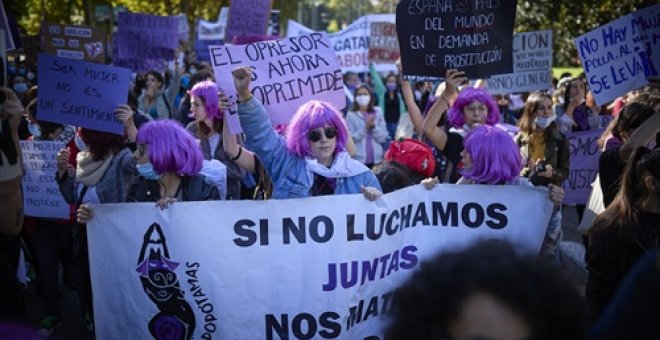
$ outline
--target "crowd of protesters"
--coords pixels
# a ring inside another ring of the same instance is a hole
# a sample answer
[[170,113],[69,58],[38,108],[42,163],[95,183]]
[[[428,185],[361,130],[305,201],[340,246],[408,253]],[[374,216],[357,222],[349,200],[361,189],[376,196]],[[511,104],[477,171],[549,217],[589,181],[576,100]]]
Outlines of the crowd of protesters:
[[[545,186],[554,206],[540,254],[520,254],[504,243],[487,242],[455,254],[441,254],[439,259],[429,261],[403,286],[387,337],[394,339],[413,338],[489,338],[471,318],[485,307],[497,311],[505,328],[499,330],[514,338],[583,338],[635,326],[623,313],[660,315],[656,291],[654,306],[644,305],[638,297],[639,311],[622,299],[648,293],[641,289],[616,292],[620,286],[635,285],[639,277],[625,278],[638,260],[658,246],[660,239],[660,152],[656,147],[660,129],[660,88],[656,81],[607,105],[597,106],[583,76],[563,75],[550,90],[493,97],[482,82],[470,83],[461,70],[448,70],[442,83],[410,83],[394,73],[382,76],[373,68],[363,74],[344,74],[347,107],[342,111],[321,100],[312,100],[301,106],[286,126],[274,126],[266,109],[251,93],[251,68],[243,67],[223,76],[232,78],[238,95],[233,104],[218,86],[208,63],[177,64],[165,74],[155,71],[134,75],[128,101],[114,112],[125,127],[124,136],[41,120],[37,107],[38,87],[35,66],[17,62],[10,65],[8,88],[1,88],[1,166],[0,307],[0,320],[25,321],[25,286],[16,278],[22,253],[27,260],[30,275],[46,307],[39,326],[40,334],[51,335],[61,323],[60,282],[64,282],[78,291],[85,330],[95,332],[85,224],[94,218],[93,204],[124,202],[153,202],[162,210],[179,201],[286,199],[325,195],[360,194],[372,202],[385,193],[413,185],[460,184]],[[604,209],[585,238],[588,277],[585,300],[557,269],[561,267],[562,212],[563,182],[570,172],[568,132],[604,129],[597,187],[602,190]],[[71,209],[71,218],[62,220],[22,216],[20,140],[59,141],[67,145],[57,154],[57,185]],[[225,113],[236,103],[243,134],[231,135]],[[656,324],[635,330],[641,338],[660,334]],[[519,132],[513,137],[500,127],[504,124],[516,125]],[[406,134],[400,123],[409,118],[414,130]],[[598,326],[588,333],[587,301],[591,320]],[[610,126],[602,126],[600,116],[612,116]],[[601,315],[613,321],[598,321]]]

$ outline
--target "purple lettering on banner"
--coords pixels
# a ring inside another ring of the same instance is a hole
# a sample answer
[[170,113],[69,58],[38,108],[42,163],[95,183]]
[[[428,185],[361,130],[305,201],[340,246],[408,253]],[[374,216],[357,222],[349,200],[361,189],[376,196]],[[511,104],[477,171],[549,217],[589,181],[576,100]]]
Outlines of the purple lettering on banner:
[[[236,68],[242,66],[253,67],[252,94],[265,105],[274,125],[286,124],[301,105],[312,99],[322,100],[331,103],[338,111],[345,107],[344,87],[341,70],[327,34],[323,32],[316,32],[312,34],[272,41],[265,41],[242,45],[211,46],[209,49],[211,62],[219,87],[232,100],[237,99],[232,77],[227,76]],[[235,107],[229,112],[228,121],[232,133],[237,133],[241,131]]]
[[118,15],[117,47],[118,47],[117,55],[121,58],[126,59],[131,59],[172,60],[179,43],[179,26],[180,22],[179,18],[172,16],[160,16],[144,14],[138,14],[123,12]]
[[242,1],[231,1],[227,25],[224,40],[228,42],[233,42],[234,36],[247,35],[264,35],[267,33],[272,3],[271,0],[246,0]]
[[122,135],[124,131],[123,124],[115,118],[114,110],[118,105],[127,103],[128,89],[130,78],[130,70],[123,68],[77,60],[62,58],[39,53],[38,60],[39,69],[38,80],[40,91],[38,103],[39,116],[41,120],[73,125],[96,130],[109,132]]
[[586,204],[591,190],[591,185],[595,179],[598,172],[598,163],[601,152],[597,142],[604,130],[589,130],[591,131],[572,132],[567,135],[567,139],[569,143],[569,154],[570,160],[569,173],[563,184],[565,195],[563,203],[571,205],[578,204]]

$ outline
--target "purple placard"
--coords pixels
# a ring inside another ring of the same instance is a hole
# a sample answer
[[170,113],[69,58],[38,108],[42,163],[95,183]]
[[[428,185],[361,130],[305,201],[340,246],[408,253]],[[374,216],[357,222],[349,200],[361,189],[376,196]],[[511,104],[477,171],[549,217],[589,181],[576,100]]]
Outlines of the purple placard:
[[591,184],[595,179],[598,172],[598,163],[601,152],[597,142],[604,130],[589,130],[591,131],[572,132],[567,135],[567,139],[569,143],[570,164],[568,177],[563,184],[565,195],[563,203],[571,205],[578,204],[586,204],[591,190]]
[[116,33],[113,34],[112,53],[112,64],[116,66],[125,68],[129,69],[134,72],[138,73],[142,73],[150,71],[155,71],[162,72],[166,69],[166,64],[165,60],[136,59],[122,58],[118,57],[118,48],[117,44]]
[[221,40],[206,40],[196,39],[195,44],[195,49],[197,60],[202,61],[210,62],[209,51],[209,47],[215,45],[223,45],[225,41]]
[[[337,110],[345,108],[345,97],[341,69],[328,36],[325,32],[315,32],[311,34],[271,41],[263,41],[239,46],[229,45],[209,47],[211,62],[219,88],[232,100],[237,98],[231,71],[240,66],[249,66],[253,69],[252,94],[265,105],[273,125],[286,124],[301,105],[313,99],[322,100],[334,105]],[[241,131],[235,107],[228,114],[228,124],[233,134]]]
[[123,125],[115,116],[114,111],[117,106],[127,102],[130,73],[128,69],[78,60],[62,58],[39,53],[38,59],[39,71],[38,76],[39,92],[37,109],[40,120],[73,125],[96,130],[109,132],[122,135],[124,131]]
[[241,1],[235,0],[231,2],[225,36],[225,41],[229,42],[233,41],[234,36],[247,35],[265,35],[267,32],[270,18],[271,4],[271,0],[261,0]]
[[172,16],[161,16],[123,12],[118,14],[118,27],[117,36],[118,56],[123,59],[172,60],[179,43],[179,18]]

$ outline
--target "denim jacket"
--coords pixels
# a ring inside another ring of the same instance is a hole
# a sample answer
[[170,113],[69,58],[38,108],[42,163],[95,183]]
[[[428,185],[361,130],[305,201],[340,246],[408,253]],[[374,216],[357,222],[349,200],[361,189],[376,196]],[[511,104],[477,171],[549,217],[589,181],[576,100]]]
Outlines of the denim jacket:
[[[246,102],[239,104],[238,111],[240,122],[246,138],[246,146],[257,155],[273,182],[273,193],[272,198],[276,199],[291,198],[299,198],[311,196],[310,191],[314,180],[308,176],[305,158],[287,151],[285,140],[274,131],[270,120],[263,105],[254,98]],[[376,177],[370,170],[351,177],[338,178],[335,194],[348,194],[361,193],[360,186],[371,186],[382,190]]]

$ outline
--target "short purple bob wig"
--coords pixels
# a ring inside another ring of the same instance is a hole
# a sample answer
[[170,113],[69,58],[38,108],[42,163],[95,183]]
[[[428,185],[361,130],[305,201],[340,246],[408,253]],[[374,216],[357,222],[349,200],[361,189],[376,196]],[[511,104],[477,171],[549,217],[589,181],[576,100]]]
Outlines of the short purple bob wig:
[[299,107],[297,111],[288,125],[286,132],[286,143],[288,151],[303,157],[311,157],[312,153],[307,135],[309,131],[328,125],[337,128],[336,146],[335,153],[345,151],[348,135],[348,129],[341,115],[331,104],[321,101],[312,100]]
[[448,112],[448,119],[451,125],[455,127],[462,127],[465,123],[465,119],[463,109],[465,106],[469,105],[475,101],[477,101],[486,105],[488,109],[488,113],[486,119],[486,124],[492,126],[499,122],[500,113],[497,105],[492,96],[487,91],[470,87],[468,87],[461,91],[453,105]]
[[158,174],[169,173],[175,173],[180,176],[186,175],[193,176],[200,172],[202,166],[203,156],[199,145],[193,137],[177,122],[172,120],[171,119],[151,121],[145,124],[139,129],[136,140],[137,144],[148,144],[149,152],[149,160]]
[[466,178],[482,184],[503,184],[503,182],[510,181],[520,176],[522,165],[520,151],[514,140],[504,131],[496,127],[485,125],[481,125],[471,130],[467,135],[464,143],[465,151],[469,153],[472,161],[472,166],[461,171],[462,176]]
[[219,109],[218,104],[219,106],[218,92],[221,92],[219,88],[216,83],[212,81],[207,80],[198,83],[195,85],[193,87],[189,92],[190,96],[195,96],[203,100],[205,108],[207,113],[207,117],[211,118],[213,120],[223,120],[223,112]]

